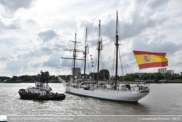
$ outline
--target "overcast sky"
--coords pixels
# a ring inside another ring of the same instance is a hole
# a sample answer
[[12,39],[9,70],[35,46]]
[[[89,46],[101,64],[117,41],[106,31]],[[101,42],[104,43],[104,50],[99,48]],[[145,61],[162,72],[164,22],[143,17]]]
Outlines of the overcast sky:
[[[182,4],[182,0],[0,0],[0,76],[26,75],[33,75],[38,74],[40,70],[49,71],[51,75],[64,74],[71,74],[72,60],[63,60],[59,57],[72,57],[72,52],[64,51],[67,48],[73,48],[73,43],[68,40],[75,40],[74,34],[77,32],[77,40],[82,43],[78,43],[78,49],[84,49],[85,33],[85,27],[88,27],[88,41],[89,49],[88,62],[87,72],[96,71],[96,67],[91,68],[90,54],[92,55],[94,64],[96,61],[97,54],[96,45],[98,38],[98,24],[101,19],[101,32],[103,43],[101,69],[105,68],[110,70],[111,75],[114,75],[113,61],[115,48],[114,43],[115,30],[116,10],[118,10],[119,20],[119,30],[120,52],[122,63],[130,67],[126,67],[124,73],[145,72],[157,72],[157,68],[152,68],[140,70],[139,69],[132,51],[135,50],[157,52],[166,52],[168,60],[169,60],[167,69],[173,69],[177,73],[182,72]],[[83,61],[78,61],[76,66],[83,68]],[[83,59],[83,54],[79,52],[78,57]],[[119,68],[119,75],[122,75],[121,70]]]

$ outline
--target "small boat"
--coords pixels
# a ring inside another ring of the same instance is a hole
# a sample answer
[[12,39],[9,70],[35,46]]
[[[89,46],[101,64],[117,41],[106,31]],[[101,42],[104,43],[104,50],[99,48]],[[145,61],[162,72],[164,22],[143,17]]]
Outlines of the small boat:
[[52,88],[48,86],[49,71],[48,73],[48,71],[46,72],[41,72],[40,79],[41,80],[35,83],[35,87],[29,87],[26,89],[19,89],[18,93],[19,93],[21,99],[31,99],[46,100],[61,100],[65,99],[66,95],[65,97],[65,94],[61,93],[55,93],[51,92],[52,90]]

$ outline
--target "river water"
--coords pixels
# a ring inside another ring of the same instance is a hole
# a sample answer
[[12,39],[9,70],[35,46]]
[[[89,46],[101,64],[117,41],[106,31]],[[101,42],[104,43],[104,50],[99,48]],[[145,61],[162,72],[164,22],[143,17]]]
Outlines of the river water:
[[[107,117],[120,115],[123,116],[132,115],[182,115],[182,90],[182,84],[150,84],[150,93],[145,97],[140,100],[137,104],[131,103],[126,103],[111,101],[103,100],[92,98],[73,95],[64,93],[66,94],[66,99],[59,101],[51,101],[27,100],[23,100],[19,98],[18,90],[22,88],[26,88],[30,86],[34,86],[34,83],[0,83],[0,115],[15,116],[53,116],[51,115],[58,116],[71,116],[75,115],[78,116],[89,115],[90,118],[95,115],[104,116],[106,115]],[[53,88],[53,92],[57,92],[62,93],[64,92],[64,86],[60,83],[50,83],[49,86]],[[182,116],[181,116],[181,120],[182,120]]]

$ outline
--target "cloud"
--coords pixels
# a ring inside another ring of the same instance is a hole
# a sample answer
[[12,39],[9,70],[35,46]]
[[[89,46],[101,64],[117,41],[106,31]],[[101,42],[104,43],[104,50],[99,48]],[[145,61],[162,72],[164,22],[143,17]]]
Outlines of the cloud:
[[[136,36],[143,32],[144,32],[149,29],[151,29],[162,26],[168,19],[169,21],[169,15],[168,17],[165,13],[157,12],[148,18],[144,17],[146,16],[142,16],[139,14],[143,11],[133,11],[130,17],[132,21],[128,21],[127,17],[126,19],[123,18],[119,20],[119,32],[120,40],[124,40],[126,38],[131,38]],[[106,14],[108,15],[104,15],[101,17],[95,17],[87,19],[83,19],[85,18],[78,20],[77,28],[78,27],[80,28],[87,27],[92,29],[88,29],[90,35],[88,36],[89,40],[89,43],[94,44],[92,43],[97,42],[98,38],[98,34],[99,26],[98,28],[99,18],[102,18],[101,25],[101,34],[104,41],[110,39],[110,38],[115,36],[115,25],[116,19],[112,17],[110,16],[112,15]],[[113,39],[112,40],[113,42]]]
[[18,75],[22,70],[26,70],[28,66],[28,62],[27,61],[19,60],[12,60],[8,62],[7,62],[6,66],[7,64],[7,72],[8,70],[10,74],[14,75]]
[[13,12],[19,9],[20,8],[29,8],[30,7],[33,0],[0,0],[0,4],[2,4],[5,8],[7,11]]
[[7,20],[1,17],[0,18],[0,29],[3,30],[13,30],[20,29],[21,28],[19,24],[14,20],[13,20],[9,22],[7,22]]
[[150,0],[147,4],[147,6],[151,8],[151,9],[155,9],[165,5],[170,1],[168,0]]
[[172,55],[176,53],[178,51],[182,50],[180,47],[182,46],[182,43],[181,42],[177,44],[171,41],[167,41],[165,40],[169,37],[167,35],[159,33],[155,32],[157,33],[146,33],[132,39],[134,40],[132,41],[131,42],[132,47],[130,47],[134,50],[148,51],[155,52],[166,52],[168,56],[169,55]]
[[60,68],[60,55],[57,53],[54,54],[49,57],[49,60],[43,63],[43,66],[46,66],[56,68]]
[[60,58],[64,56],[59,54],[61,53],[55,53],[53,54],[49,57],[48,61],[45,61],[43,64],[43,66],[49,67],[57,69],[60,69],[64,67],[71,67],[72,65],[72,60],[70,59],[62,59]]
[[1,57],[0,60],[2,62],[10,61],[11,60],[6,57]]
[[50,41],[54,39],[58,39],[59,35],[60,34],[57,34],[54,30],[50,29],[50,30],[43,31],[38,33],[38,36],[45,42],[46,42]]
[[[108,1],[89,0],[85,1],[81,0],[74,1],[58,0],[53,1],[49,0],[41,0],[37,1],[31,0],[0,0],[0,43],[1,49],[0,53],[1,55],[0,59],[1,63],[0,66],[3,71],[2,76],[4,72],[11,74],[34,74],[42,69],[49,70],[54,74],[60,71],[64,71],[64,68],[70,70],[72,66],[72,60],[60,60],[60,57],[72,57],[72,52],[65,52],[64,49],[69,48],[73,48],[73,43],[70,43],[69,40],[74,40],[74,35],[77,31],[77,41],[81,42],[76,46],[80,49],[84,47],[85,35],[85,27],[88,27],[88,32],[87,41],[89,45],[90,52],[94,57],[95,61],[97,56],[97,52],[96,48],[98,39],[98,24],[101,19],[101,32],[103,43],[102,57],[104,57],[103,61],[105,64],[100,63],[104,68],[108,68],[112,73],[113,67],[112,61],[113,62],[115,47],[114,43],[115,41],[115,23],[116,18],[115,13],[118,9],[119,19],[119,33],[120,49],[125,52],[124,60],[131,66],[133,72],[138,72],[139,70],[134,57],[132,50],[142,50],[154,52],[154,51],[161,52],[167,52],[167,56],[169,59],[169,68],[174,69],[179,73],[182,57],[180,56],[182,43],[181,37],[182,29],[182,2],[178,0],[122,0]],[[152,69],[147,69],[146,71],[156,72],[157,67]],[[119,75],[121,75],[121,70],[119,70]]]

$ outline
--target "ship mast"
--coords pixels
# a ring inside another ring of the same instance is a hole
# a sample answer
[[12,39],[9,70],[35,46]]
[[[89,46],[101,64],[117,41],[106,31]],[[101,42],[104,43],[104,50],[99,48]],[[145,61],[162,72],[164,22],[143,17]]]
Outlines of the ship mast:
[[100,50],[102,50],[102,45],[101,47],[102,43],[100,37],[100,33],[101,29],[100,24],[101,24],[101,20],[99,20],[99,32],[98,45],[98,60],[97,73],[97,83],[98,85],[99,75],[99,64],[100,54]]
[[84,51],[85,56],[84,69],[84,79],[85,81],[85,77],[86,67],[86,61],[87,51],[88,45],[86,45],[87,43],[87,27],[86,29],[85,42],[85,53]]
[[78,60],[85,60],[83,59],[77,59],[76,56],[76,52],[85,52],[82,50],[80,50],[76,48],[76,43],[80,43],[81,42],[77,42],[76,37],[76,32],[75,34],[75,41],[70,41],[73,42],[74,42],[74,49],[65,49],[65,51],[73,51],[73,58],[69,58],[61,57],[63,59],[73,59],[74,63],[73,72],[73,82],[74,84],[75,76],[75,61]]
[[74,84],[75,74],[75,66],[76,54],[76,42],[77,44],[76,39],[76,34],[75,32],[75,36],[74,47],[73,56],[74,62],[73,75],[73,82]]
[[116,68],[115,75],[115,88],[117,88],[118,72],[118,46],[119,48],[118,39],[119,39],[118,32],[118,10],[116,13],[116,44],[115,42],[116,48],[116,66],[115,70]]

